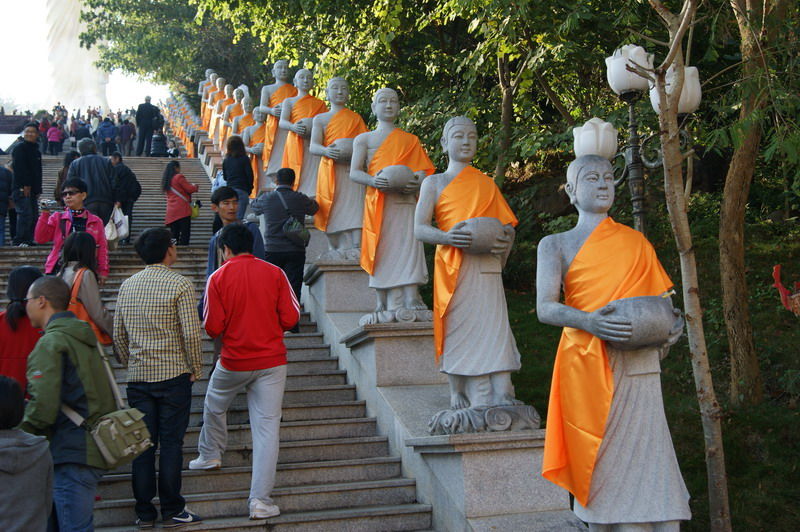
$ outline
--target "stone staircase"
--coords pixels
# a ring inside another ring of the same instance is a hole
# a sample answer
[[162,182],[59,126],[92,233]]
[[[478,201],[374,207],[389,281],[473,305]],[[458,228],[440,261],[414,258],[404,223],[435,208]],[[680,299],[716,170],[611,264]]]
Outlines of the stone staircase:
[[[338,362],[305,312],[301,321],[301,332],[286,337],[289,364],[281,427],[281,443],[276,487],[272,494],[283,514],[270,520],[251,521],[247,518],[252,446],[245,397],[237,397],[229,412],[229,446],[223,458],[223,468],[216,471],[183,471],[183,491],[189,508],[206,519],[191,529],[199,530],[360,531],[422,530],[431,528],[431,506],[416,503],[416,481],[402,477],[400,458],[390,456],[388,438],[378,435],[375,419],[367,416],[365,402],[357,398],[355,386],[347,384],[346,372],[338,369]],[[135,519],[129,466],[106,474],[100,482],[94,522],[98,530],[132,530]],[[158,185],[166,159],[126,157],[126,161],[142,182],[143,195],[134,208],[134,237],[145,228],[163,225],[164,199]],[[194,282],[199,298],[205,281],[206,245],[211,234],[211,209],[204,208],[200,217],[192,221],[192,246],[179,247],[175,269]],[[194,385],[190,421],[184,444],[184,465],[197,456],[196,446],[202,418],[202,408],[213,349],[211,340],[204,335],[204,378]],[[110,252],[111,274],[101,294],[109,309],[113,311],[118,287],[128,277],[143,267],[130,246]],[[50,246],[39,246],[31,248],[0,248],[0,267],[5,271],[22,264],[42,266]],[[206,206],[210,187],[198,159],[181,159],[182,170],[189,180],[202,185],[197,196]],[[60,162],[59,158],[44,157],[45,191],[51,191]],[[125,370],[115,367],[116,377],[124,391]],[[0,304],[5,305],[5,274],[0,280]]]

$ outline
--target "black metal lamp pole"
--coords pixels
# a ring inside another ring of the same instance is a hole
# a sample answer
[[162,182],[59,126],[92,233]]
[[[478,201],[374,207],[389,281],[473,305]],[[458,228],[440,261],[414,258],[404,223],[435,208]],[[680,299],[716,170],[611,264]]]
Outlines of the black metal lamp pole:
[[644,167],[642,160],[640,138],[638,131],[638,125],[635,108],[635,104],[641,98],[642,93],[638,91],[630,91],[620,94],[619,98],[628,105],[629,120],[628,125],[629,134],[627,143],[624,149],[625,165],[625,172],[631,196],[633,212],[634,228],[642,233],[646,233],[645,216],[646,211],[645,202]]

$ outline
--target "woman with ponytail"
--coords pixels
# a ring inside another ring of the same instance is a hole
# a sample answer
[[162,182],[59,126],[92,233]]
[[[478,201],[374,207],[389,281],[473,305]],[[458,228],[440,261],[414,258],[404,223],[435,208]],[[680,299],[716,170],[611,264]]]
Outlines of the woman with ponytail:
[[0,374],[8,376],[18,381],[24,391],[27,384],[26,376],[27,358],[40,337],[40,331],[32,327],[26,313],[26,295],[31,284],[43,275],[38,268],[27,266],[22,266],[13,269],[9,275],[7,290],[7,296],[10,302],[5,312],[0,312]]

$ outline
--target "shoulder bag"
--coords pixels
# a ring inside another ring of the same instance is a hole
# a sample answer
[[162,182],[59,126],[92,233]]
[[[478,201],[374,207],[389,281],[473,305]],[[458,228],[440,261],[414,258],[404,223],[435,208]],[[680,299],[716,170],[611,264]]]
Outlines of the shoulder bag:
[[144,421],[144,414],[138,408],[128,408],[125,404],[106,355],[101,346],[97,343],[97,348],[105,369],[106,374],[117,406],[117,410],[101,416],[93,428],[87,425],[86,420],[72,408],[62,403],[61,410],[72,422],[88,431],[91,435],[109,469],[114,469],[130,462],[152,446],[151,436]]
[[310,234],[305,225],[296,219],[289,210],[287,204],[280,191],[276,189],[275,193],[278,197],[286,211],[288,217],[282,226],[283,234],[294,244],[304,247],[308,246],[310,238]]

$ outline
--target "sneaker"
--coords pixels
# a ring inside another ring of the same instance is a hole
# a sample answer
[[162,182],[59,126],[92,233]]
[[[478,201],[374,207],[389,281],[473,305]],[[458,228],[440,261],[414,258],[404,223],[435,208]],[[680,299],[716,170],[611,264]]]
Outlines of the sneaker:
[[205,459],[201,456],[197,456],[199,457],[189,462],[189,470],[213,470],[221,468],[221,459]]
[[266,504],[261,501],[256,499],[251,501],[249,504],[250,513],[249,517],[251,520],[264,519],[280,515],[280,510],[278,506],[273,504]]
[[176,528],[191,525],[202,521],[201,517],[188,511],[186,508],[182,513],[162,521],[162,528]]
[[135,523],[138,529],[142,530],[145,529],[151,529],[155,528],[155,520],[149,520],[137,519]]

